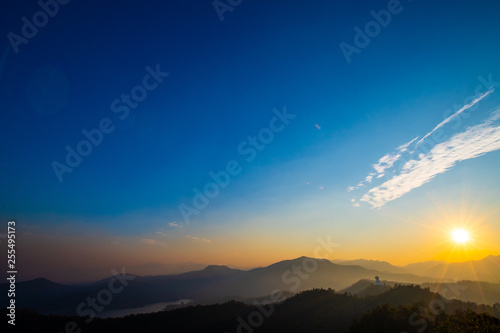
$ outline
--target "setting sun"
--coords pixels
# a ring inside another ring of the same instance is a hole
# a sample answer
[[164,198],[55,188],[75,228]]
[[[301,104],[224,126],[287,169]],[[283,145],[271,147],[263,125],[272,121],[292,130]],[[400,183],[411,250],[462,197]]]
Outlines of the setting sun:
[[468,242],[470,238],[469,235],[469,234],[466,230],[462,229],[457,229],[452,232],[452,238],[455,243],[458,243],[463,244]]

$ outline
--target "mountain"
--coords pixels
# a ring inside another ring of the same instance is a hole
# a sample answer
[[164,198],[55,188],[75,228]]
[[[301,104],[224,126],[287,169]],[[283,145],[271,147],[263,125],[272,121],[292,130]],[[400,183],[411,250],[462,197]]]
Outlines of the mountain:
[[[131,274],[145,276],[167,275],[178,274],[193,271],[200,270],[207,266],[206,264],[188,262],[182,263],[168,264],[153,262],[137,265],[127,266],[127,271]],[[109,268],[96,268],[92,269],[86,270],[73,269],[63,270],[60,272],[48,272],[44,278],[66,284],[83,284],[106,278],[111,274]],[[39,277],[37,276],[33,276],[20,271],[17,277],[19,281],[29,281]]]
[[433,292],[436,292],[449,299],[457,299],[466,302],[474,302],[482,304],[493,305],[500,302],[500,284],[496,284],[492,283],[475,281],[459,281],[452,283],[425,283],[420,286],[428,288]]
[[333,263],[343,265],[355,265],[363,267],[368,269],[375,270],[383,272],[402,273],[407,273],[409,272],[400,267],[396,266],[384,261],[371,260],[361,259],[355,260],[332,260]]
[[47,298],[56,296],[58,297],[66,295],[78,290],[78,287],[74,286],[69,286],[53,282],[43,278],[39,278],[26,282],[20,282],[16,283],[17,291],[22,290],[22,293],[29,297],[33,297]]
[[[248,304],[232,301],[221,304],[191,306],[183,308],[148,314],[134,315],[117,319],[105,319],[78,317],[46,316],[22,309],[18,309],[16,315],[16,325],[19,330],[24,332],[64,330],[68,323],[72,322],[73,332],[80,330],[93,333],[162,332],[181,332],[186,333],[203,332],[207,333],[234,332],[276,333],[337,332],[446,332],[500,332],[500,315],[490,306],[448,300],[421,287],[398,285],[379,294],[363,297],[335,293],[332,289],[315,289],[301,292],[285,300],[281,300],[272,304]],[[437,304],[442,305],[438,312],[432,307]],[[2,309],[0,313],[5,317],[7,309]]]
[[224,280],[224,283],[217,286],[217,291],[222,291],[226,294],[237,295],[245,297],[253,297],[261,295],[268,295],[274,290],[279,290],[296,292],[313,288],[323,288],[342,289],[361,279],[372,279],[377,275],[384,279],[389,279],[404,282],[420,283],[425,282],[431,282],[433,279],[407,274],[385,273],[374,270],[370,270],[359,266],[349,265],[337,265],[325,259],[316,259],[305,257],[302,257],[291,260],[281,261],[266,267],[258,268],[247,271],[243,271],[239,274],[235,274],[230,278]]
[[133,266],[128,269],[128,272],[132,274],[146,276],[179,274],[183,273],[202,269],[208,265],[204,264],[190,262],[173,264],[157,263],[153,262]]
[[[480,304],[492,305],[500,304],[500,284],[476,281],[457,281],[455,282],[447,282],[427,283],[419,284],[423,288],[428,288],[431,292],[435,292],[448,299],[456,299],[465,302],[474,302]],[[383,286],[376,286],[373,280],[360,280],[352,285],[339,291],[339,293],[346,293],[362,297],[381,293],[395,286],[399,282],[387,281],[381,281]]]
[[344,289],[337,292],[341,294],[344,293],[361,297],[376,295],[385,292],[399,283],[396,282],[386,281],[381,281],[382,285],[378,287],[373,280],[369,280],[363,279]]
[[[316,259],[305,257],[301,257],[291,260],[281,261],[266,267],[257,268],[246,271],[232,269],[226,266],[208,266],[202,270],[173,275],[147,276],[138,276],[126,275],[127,279],[126,284],[119,293],[112,294],[112,299],[104,308],[108,310],[138,307],[155,303],[176,301],[180,299],[189,299],[197,303],[209,303],[225,297],[269,297],[272,293],[283,292],[294,293],[313,288],[330,288],[339,290],[345,288],[361,279],[372,279],[378,275],[383,280],[390,280],[411,283],[436,282],[432,279],[408,274],[381,272],[352,265],[337,265],[325,259]],[[43,313],[75,314],[78,306],[85,302],[89,297],[96,298],[98,294],[110,289],[109,283],[116,278],[111,277],[93,283],[77,286],[71,286],[63,293],[47,293],[40,289],[36,280],[23,282],[23,288],[19,288],[16,296],[19,307],[30,307]],[[1,284],[0,291],[7,291],[8,284]]]
[[495,256],[491,255],[483,259],[474,261],[469,261],[457,263],[448,263],[444,261],[429,261],[409,264],[405,266],[396,266],[384,261],[368,260],[364,259],[350,260],[332,260],[333,263],[343,265],[355,265],[382,272],[403,273],[429,277],[442,280],[446,279],[454,281],[461,280],[470,280],[483,281],[493,283],[500,283],[500,256]]
[[177,278],[183,279],[204,278],[227,277],[238,275],[241,275],[244,271],[237,269],[232,269],[227,266],[223,265],[210,265],[199,271],[188,272],[177,275]]
[[445,261],[425,261],[427,262],[413,263],[401,267],[407,272],[410,272],[422,274],[425,274],[426,272],[434,270],[437,267],[439,267],[443,265],[447,265]]
[[434,261],[420,263],[407,265],[402,268],[410,274],[420,275],[443,279],[455,280],[472,280],[489,282],[494,283],[500,283],[500,256],[493,256],[491,255],[481,260],[469,261],[458,263],[450,263]]

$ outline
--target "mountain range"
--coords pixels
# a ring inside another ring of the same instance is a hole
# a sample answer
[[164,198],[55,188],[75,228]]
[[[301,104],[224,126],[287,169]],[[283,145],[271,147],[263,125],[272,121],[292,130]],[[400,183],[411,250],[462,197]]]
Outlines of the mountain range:
[[355,265],[370,269],[377,270],[382,272],[403,273],[429,277],[436,279],[446,279],[454,281],[459,280],[474,280],[495,283],[500,283],[500,256],[495,256],[491,255],[483,259],[456,263],[448,263],[444,261],[429,261],[409,264],[405,266],[396,266],[384,261],[368,260],[363,259],[353,260],[332,260],[333,263],[344,265]]
[[[374,277],[378,276],[388,286],[393,286],[396,282],[406,284],[421,284],[437,292],[443,292],[445,286],[440,284],[439,276],[442,263],[430,264],[425,272],[430,272],[432,276],[425,276],[409,273],[407,268],[394,266],[384,262],[356,260],[356,265],[349,262],[334,263],[328,260],[302,257],[291,260],[284,260],[268,266],[246,270],[235,269],[225,266],[211,265],[199,270],[179,274],[146,276],[139,276],[125,273],[118,280],[126,280],[122,288],[118,288],[119,284],[116,277],[111,277],[90,283],[75,285],[68,285],[56,283],[43,278],[17,283],[16,298],[17,306],[31,308],[41,313],[74,315],[78,313],[77,307],[83,308],[89,297],[99,300],[106,293],[113,297],[102,306],[107,310],[133,308],[155,303],[176,301],[180,299],[190,299],[196,304],[205,304],[216,303],[222,300],[248,298],[270,298],[273,293],[294,293],[315,288],[330,288],[336,290],[344,290],[349,287],[363,290],[360,280],[374,281]],[[492,304],[500,301],[500,285],[494,283],[478,285],[471,282],[467,284],[471,291],[459,294],[465,300],[472,300],[487,304]],[[474,263],[478,279],[495,279],[499,257],[490,256],[481,261]],[[469,276],[467,271],[458,271],[464,267],[471,267],[469,263],[454,264],[453,270],[454,276]],[[494,295],[488,299],[480,297],[482,290]],[[0,291],[6,293],[8,288],[8,284],[0,284]],[[115,282],[111,290],[120,289],[118,293],[109,293],[111,280]],[[353,289],[348,293],[357,294]],[[449,292],[444,297],[450,297]]]
[[[21,332],[48,331],[82,331],[99,333],[121,332],[151,332],[217,333],[226,332],[264,333],[343,332],[348,333],[375,332],[500,332],[500,313],[490,306],[455,300],[449,300],[420,286],[411,286],[397,285],[383,288],[371,285],[368,289],[379,290],[374,294],[362,296],[337,293],[330,289],[314,289],[301,292],[284,300],[279,300],[271,304],[254,303],[247,304],[233,300],[219,304],[191,306],[153,313],[133,315],[122,318],[111,318],[105,319],[85,317],[48,316],[24,309],[18,309],[16,326]],[[4,317],[8,309],[4,309],[0,311]]]

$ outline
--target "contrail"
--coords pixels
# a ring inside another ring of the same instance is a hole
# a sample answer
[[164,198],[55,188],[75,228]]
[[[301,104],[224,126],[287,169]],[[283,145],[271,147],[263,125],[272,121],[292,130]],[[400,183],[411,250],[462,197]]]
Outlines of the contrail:
[[433,130],[426,134],[423,138],[418,141],[415,147],[415,149],[418,147],[420,143],[438,129],[440,128],[450,121],[454,118],[461,114],[464,111],[472,107],[484,98],[493,92],[494,92],[495,88],[492,88],[486,92],[482,94],[478,97],[474,99],[471,103],[465,105],[460,109],[437,125]]

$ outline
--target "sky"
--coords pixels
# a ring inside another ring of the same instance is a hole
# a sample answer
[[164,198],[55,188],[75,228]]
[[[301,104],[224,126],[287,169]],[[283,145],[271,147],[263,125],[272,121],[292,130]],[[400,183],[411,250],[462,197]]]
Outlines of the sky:
[[[339,246],[323,256],[329,259],[375,259],[399,265],[428,260],[466,261],[500,254],[500,178],[497,173],[500,160],[500,26],[498,1],[305,1],[132,1],[103,3],[96,1],[3,1],[0,6],[0,159],[0,217],[4,247],[8,220],[15,220],[19,269],[23,279],[45,276],[57,281],[67,270],[109,269],[151,262],[164,263],[190,262],[255,267],[304,255],[312,257],[320,239],[329,239]],[[472,241],[458,248],[449,241],[450,231],[458,227],[468,229]]]

